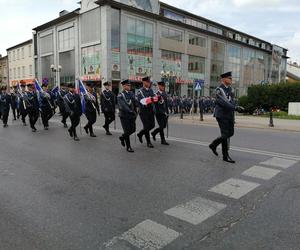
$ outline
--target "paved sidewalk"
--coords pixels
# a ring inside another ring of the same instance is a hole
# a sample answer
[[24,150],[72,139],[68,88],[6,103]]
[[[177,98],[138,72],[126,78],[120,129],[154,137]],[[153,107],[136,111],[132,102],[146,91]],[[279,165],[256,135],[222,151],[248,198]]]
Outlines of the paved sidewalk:
[[[262,117],[248,116],[236,116],[236,127],[241,128],[248,128],[265,129],[283,131],[287,131],[300,132],[300,120],[293,120],[279,119],[273,118],[274,128],[269,127],[269,118]],[[180,119],[180,116],[171,116],[169,121],[185,124],[206,125],[217,126],[216,119],[211,115],[204,115],[204,121],[200,121],[200,117],[199,114],[195,115],[185,114],[183,119]]]

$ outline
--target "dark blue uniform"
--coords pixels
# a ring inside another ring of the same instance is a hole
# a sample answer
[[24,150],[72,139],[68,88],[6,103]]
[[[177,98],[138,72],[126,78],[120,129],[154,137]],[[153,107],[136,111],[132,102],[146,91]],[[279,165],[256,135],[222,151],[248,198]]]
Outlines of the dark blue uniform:
[[8,118],[10,109],[11,100],[11,96],[6,93],[1,93],[0,98],[0,110],[2,115],[3,125],[5,127],[7,127]]
[[35,125],[38,119],[39,115],[39,103],[37,93],[33,91],[29,92],[27,92],[26,107],[26,109],[28,113],[30,124],[30,126],[33,132],[37,131],[36,130]]
[[80,117],[82,114],[82,109],[81,100],[79,95],[75,93],[68,92],[64,97],[65,107],[66,111],[70,117],[71,122],[71,126],[68,131],[69,131],[70,136],[74,138],[74,140],[79,140],[77,136],[76,127],[79,125],[80,121]]
[[115,119],[115,98],[116,98],[113,92],[105,89],[102,93],[100,99],[101,97],[101,109],[104,114],[105,118],[105,123],[103,127],[106,130],[107,134],[110,134],[109,130],[109,126]]
[[158,97],[159,98],[157,103],[155,103],[156,117],[157,122],[159,126],[159,128],[157,128],[151,133],[154,140],[156,140],[155,137],[160,132],[161,144],[165,145],[169,145],[168,144],[165,139],[164,130],[167,126],[168,118],[169,114],[168,101],[168,97],[166,93],[167,92],[164,92],[158,91],[156,94]]
[[65,128],[66,127],[67,127],[66,121],[68,117],[68,113],[67,113],[65,108],[64,97],[64,96],[69,92],[63,89],[60,89],[57,94],[56,101],[59,108],[60,113],[62,117],[61,123],[62,122]]
[[49,121],[54,114],[55,113],[54,102],[54,98],[53,94],[49,91],[46,91],[40,94],[40,107],[42,122],[44,126],[45,130],[49,128]]
[[126,143],[127,150],[131,149],[130,140],[130,135],[132,135],[136,130],[136,101],[134,93],[131,91],[127,91],[123,90],[117,97],[119,109],[119,115],[122,127],[124,132],[120,139],[124,147]]
[[216,89],[216,105],[214,115],[219,125],[221,133],[221,137],[220,137],[213,141],[210,147],[216,149],[218,145],[222,143],[222,148],[223,158],[226,159],[229,157],[228,151],[229,149],[229,140],[234,134],[234,112],[236,108],[234,101],[234,96],[231,87],[227,87],[223,84]]
[[142,144],[142,138],[144,134],[146,139],[148,146],[153,147],[150,140],[150,131],[155,127],[154,106],[153,104],[145,105],[143,105],[139,102],[143,99],[149,97],[154,97],[155,95],[152,89],[141,88],[137,93],[136,97],[139,104],[139,113],[143,126],[143,128],[138,134],[139,139]]
[[97,100],[97,95],[94,91],[94,93],[89,93],[85,95],[84,94],[85,102],[85,114],[88,121],[88,122],[84,128],[87,134],[90,133],[91,138],[92,137],[96,137],[96,136],[93,131],[93,125],[96,121],[97,117],[97,113],[99,113],[100,112],[99,107],[98,98]]

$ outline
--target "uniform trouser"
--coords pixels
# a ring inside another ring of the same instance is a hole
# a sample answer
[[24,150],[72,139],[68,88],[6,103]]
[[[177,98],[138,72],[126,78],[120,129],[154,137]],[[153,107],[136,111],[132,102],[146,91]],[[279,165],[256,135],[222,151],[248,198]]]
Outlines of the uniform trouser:
[[164,128],[165,129],[167,125],[167,123],[168,117],[164,114],[156,114],[156,119],[159,126],[159,128],[157,128],[151,133],[155,136],[159,133],[160,133],[161,141],[161,142],[165,142]]
[[37,110],[31,110],[27,112],[29,113],[28,114],[31,128],[34,129],[35,129],[35,125],[38,119],[39,115],[39,111]]
[[230,119],[223,119],[217,118],[217,121],[219,125],[221,133],[221,137],[219,137],[212,142],[212,145],[215,147],[222,143],[222,151],[223,157],[228,157],[229,144],[230,136],[231,138],[234,134],[234,121]]
[[147,112],[143,112],[139,114],[143,125],[143,129],[139,132],[139,135],[142,137],[144,134],[147,142],[148,143],[150,143],[150,132],[155,126],[155,122],[154,113]]
[[7,125],[9,113],[9,109],[8,111],[1,112],[2,116],[3,124],[6,125]]
[[75,138],[76,135],[77,137],[76,128],[79,124],[80,122],[80,116],[73,114],[75,115],[70,116],[71,124],[71,128],[70,126],[69,131],[73,131],[72,132]]
[[122,135],[122,138],[124,138],[126,145],[127,149],[128,148],[131,146],[130,143],[130,135],[132,135],[136,130],[136,125],[135,118],[133,117],[130,118],[126,117],[120,117],[121,124],[124,132]]
[[88,129],[91,135],[92,133],[93,135],[93,125],[96,121],[97,116],[96,111],[97,110],[90,112],[86,111],[86,113],[85,114],[88,121],[88,122],[85,127],[88,128]]
[[115,113],[113,112],[104,112],[105,120],[104,128],[108,129],[107,130],[109,129],[109,125],[115,120]]
[[13,106],[12,111],[14,119],[16,119],[16,108],[14,107]]
[[[26,121],[25,119],[28,113],[26,109],[22,106],[22,108],[21,106],[19,110],[20,110],[21,119],[24,124]],[[23,105],[23,103],[19,104],[22,105]]]
[[45,127],[49,127],[49,121],[53,115],[53,111],[49,108],[42,108],[41,113],[42,122],[44,126]]

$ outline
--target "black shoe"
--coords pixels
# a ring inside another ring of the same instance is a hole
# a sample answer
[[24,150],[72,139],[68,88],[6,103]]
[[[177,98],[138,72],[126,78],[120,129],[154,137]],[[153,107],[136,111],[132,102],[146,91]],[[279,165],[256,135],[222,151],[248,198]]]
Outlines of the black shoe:
[[123,136],[119,137],[120,142],[121,140],[121,144],[124,148],[125,146],[125,141],[123,137],[121,137]]
[[44,127],[44,130],[49,130],[49,128],[48,127]]
[[223,157],[223,161],[234,164],[235,162],[236,161],[232,160],[230,156],[226,156],[228,157]]
[[68,128],[67,124],[65,122],[64,124],[64,128]]
[[80,141],[80,139],[76,136],[74,136],[74,141]]
[[36,132],[38,130],[36,128],[32,128],[32,132]]
[[156,141],[156,135],[152,132],[151,134],[154,141]]
[[98,137],[93,133],[92,134],[91,132],[90,137]]
[[5,128],[9,126],[6,124],[3,125],[4,129]]
[[14,118],[14,121],[16,121],[16,118]]
[[168,146],[170,144],[165,141],[162,141],[161,144],[163,145],[167,145]]
[[126,152],[132,153],[135,151],[130,147],[129,146],[126,150],[128,151]]
[[113,135],[108,131],[106,131],[106,135]]
[[151,143],[147,143],[147,147],[150,148],[154,148],[154,147]]
[[218,152],[216,151],[216,147],[211,144],[210,143],[209,147],[216,156],[218,156]]
[[141,144],[142,142],[143,144],[143,136],[142,135],[138,133],[137,136]]
[[85,125],[84,129],[87,135],[88,133],[89,135],[89,131],[87,127]]
[[68,129],[68,130],[70,137],[73,137],[73,131],[70,129]]
[[26,121],[25,123],[24,121],[23,126],[27,126]]

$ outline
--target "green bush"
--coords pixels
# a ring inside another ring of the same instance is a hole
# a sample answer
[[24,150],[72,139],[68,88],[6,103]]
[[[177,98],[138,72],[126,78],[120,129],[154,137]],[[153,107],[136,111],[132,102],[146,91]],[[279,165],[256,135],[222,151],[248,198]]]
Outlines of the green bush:
[[288,102],[300,102],[300,82],[297,83],[284,83],[268,85],[253,85],[248,88],[248,94],[245,98],[244,96],[239,99],[239,104],[245,107],[248,113],[252,113],[256,108],[263,108],[264,110],[268,110],[271,108],[276,108],[284,111],[288,111]]

